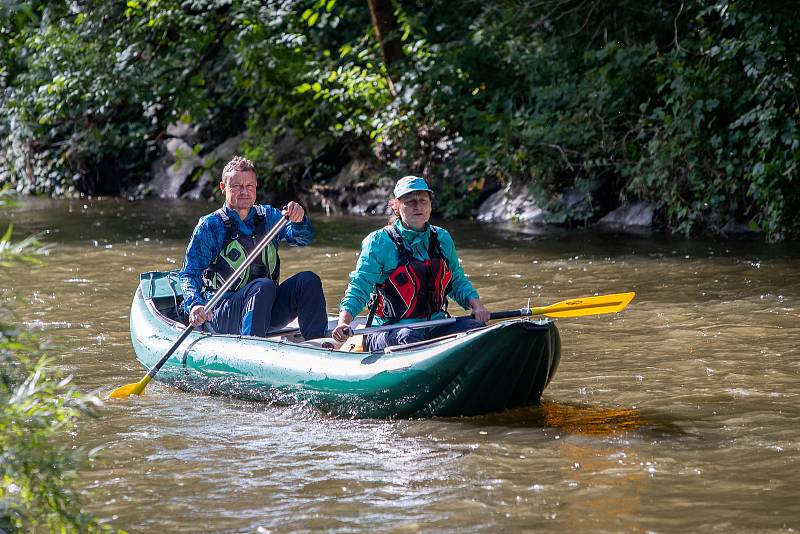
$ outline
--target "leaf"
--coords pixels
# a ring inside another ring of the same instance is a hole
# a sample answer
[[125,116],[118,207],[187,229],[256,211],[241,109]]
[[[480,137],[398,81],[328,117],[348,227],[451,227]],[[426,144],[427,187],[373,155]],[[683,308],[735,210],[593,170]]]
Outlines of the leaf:
[[0,244],[4,245],[10,243],[11,238],[13,231],[13,223],[9,223],[9,224],[6,230],[3,235],[0,239]]

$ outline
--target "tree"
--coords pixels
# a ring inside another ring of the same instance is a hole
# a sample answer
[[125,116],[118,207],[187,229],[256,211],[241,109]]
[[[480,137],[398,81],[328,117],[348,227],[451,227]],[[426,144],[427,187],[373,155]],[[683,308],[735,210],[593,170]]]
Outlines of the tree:
[[388,69],[392,63],[403,58],[404,55],[400,38],[397,32],[397,21],[391,0],[368,0],[369,7],[376,38],[380,46],[382,59]]

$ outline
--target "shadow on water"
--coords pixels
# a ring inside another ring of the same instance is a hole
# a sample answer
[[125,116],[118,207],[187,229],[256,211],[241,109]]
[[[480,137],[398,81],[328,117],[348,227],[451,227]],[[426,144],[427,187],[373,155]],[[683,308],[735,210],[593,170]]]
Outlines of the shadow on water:
[[696,438],[697,434],[685,431],[662,414],[643,414],[638,408],[627,408],[579,405],[547,401],[543,401],[539,405],[520,408],[497,413],[474,417],[457,419],[459,424],[473,425],[477,427],[492,426],[503,426],[511,428],[532,428],[555,429],[564,434],[597,437],[605,437],[618,435],[637,436],[641,439]]

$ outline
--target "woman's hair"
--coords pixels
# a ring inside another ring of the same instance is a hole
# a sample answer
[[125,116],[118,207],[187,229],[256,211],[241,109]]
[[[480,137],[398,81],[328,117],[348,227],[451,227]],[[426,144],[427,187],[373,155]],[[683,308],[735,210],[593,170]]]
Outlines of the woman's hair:
[[399,218],[399,211],[398,200],[392,196],[387,202],[388,207],[393,211],[389,217],[388,224],[393,225]]

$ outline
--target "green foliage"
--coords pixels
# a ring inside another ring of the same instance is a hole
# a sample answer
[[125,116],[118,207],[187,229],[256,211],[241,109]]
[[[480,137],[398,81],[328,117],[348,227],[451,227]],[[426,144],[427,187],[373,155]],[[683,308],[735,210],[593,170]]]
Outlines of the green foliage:
[[99,402],[95,397],[83,394],[69,384],[69,378],[62,379],[50,366],[47,358],[31,359],[33,353],[39,351],[34,341],[18,334],[5,325],[0,325],[3,331],[0,338],[0,528],[28,531],[40,527],[53,531],[73,530],[79,532],[109,531],[90,514],[82,509],[79,495],[72,487],[75,480],[75,468],[83,462],[86,451],[72,448],[70,433],[75,431],[77,418],[94,404]]
[[[112,530],[82,508],[80,494],[73,488],[77,469],[92,454],[73,446],[72,435],[77,429],[77,419],[101,403],[96,396],[82,393],[70,384],[70,377],[62,377],[47,358],[40,356],[43,349],[35,337],[20,332],[0,318],[0,531],[34,531],[46,529],[52,532],[107,532]],[[39,246],[31,237],[17,244],[11,244],[12,228],[10,224],[0,241],[0,267],[13,260],[31,261]]]
[[[235,119],[230,107],[237,95],[231,95],[235,78],[229,75],[236,67],[236,56],[222,53],[236,25],[229,2],[183,2],[166,0],[143,2],[105,2],[80,4],[61,2],[34,3],[35,15],[12,27],[3,26],[4,37],[10,37],[12,68],[6,69],[3,110],[10,118],[0,132],[6,136],[7,174],[0,179],[17,183],[17,188],[25,192],[112,194],[145,177],[167,125],[184,118],[199,126],[206,134],[205,141],[219,141],[218,135],[226,135]],[[237,133],[243,129],[241,118]]]
[[0,238],[0,267],[9,267],[12,261],[20,261],[32,264],[39,264],[40,260],[35,256],[46,253],[47,249],[41,245],[36,236],[29,236],[16,243],[12,242],[13,224],[9,224]]
[[747,223],[773,240],[800,236],[796,184],[800,111],[797,95],[800,24],[794,15],[796,2],[747,0],[616,2],[575,0],[426,2],[396,1],[397,29],[406,57],[387,66],[382,63],[367,4],[361,0],[289,0],[280,3],[216,0],[142,0],[118,3],[25,2],[1,23],[0,38],[9,45],[0,54],[0,139],[0,182],[14,183],[19,191],[109,193],[144,180],[168,124],[184,119],[200,129],[199,146],[210,146],[247,129],[246,153],[255,160],[267,188],[303,190],[338,173],[351,154],[373,153],[391,177],[410,172],[427,175],[442,192],[440,210],[448,216],[469,216],[481,185],[521,182],[534,192],[554,223],[589,223],[627,200],[643,199],[653,204],[667,228],[680,233],[724,233],[730,223]]
[[663,207],[673,229],[689,234],[703,227],[720,233],[727,222],[735,218],[742,219],[774,240],[797,234],[799,228],[793,213],[799,205],[791,183],[796,173],[799,154],[797,94],[796,89],[797,55],[786,48],[796,36],[796,29],[784,23],[789,15],[786,4],[775,3],[770,10],[748,2],[720,2],[711,6],[687,11],[683,34],[669,55],[654,57],[657,94],[639,106],[643,114],[636,135],[642,146],[641,156],[626,171],[630,177],[629,190],[656,201]]

